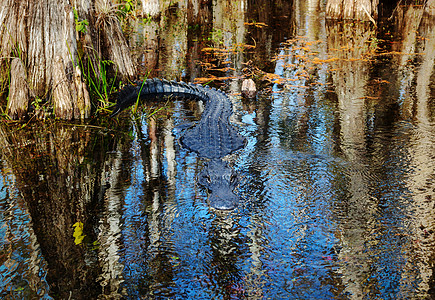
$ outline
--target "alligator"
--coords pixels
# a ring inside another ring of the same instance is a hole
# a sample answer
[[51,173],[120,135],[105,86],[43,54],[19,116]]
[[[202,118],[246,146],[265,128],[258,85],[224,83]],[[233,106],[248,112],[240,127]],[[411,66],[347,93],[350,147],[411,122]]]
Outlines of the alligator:
[[185,131],[179,139],[181,146],[196,153],[199,157],[207,159],[207,161],[197,177],[197,182],[207,189],[209,203],[212,208],[220,210],[232,210],[237,206],[239,199],[234,190],[238,183],[236,172],[222,159],[226,156],[245,147],[246,139],[231,125],[229,119],[233,112],[232,102],[224,92],[210,87],[187,83],[164,80],[154,78],[132,85],[128,85],[118,93],[118,99],[110,117],[115,116],[123,110],[137,102],[138,97],[142,100],[155,100],[170,97],[192,100],[203,101],[205,108],[198,123]]

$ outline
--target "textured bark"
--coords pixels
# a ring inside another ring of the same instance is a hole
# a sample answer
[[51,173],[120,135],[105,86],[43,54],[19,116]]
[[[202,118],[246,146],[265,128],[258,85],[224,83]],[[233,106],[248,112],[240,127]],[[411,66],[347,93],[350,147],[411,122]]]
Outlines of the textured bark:
[[[135,70],[126,41],[123,35],[117,17],[117,6],[112,4],[110,0],[80,0],[75,1],[61,0],[30,0],[26,1],[0,0],[0,52],[3,58],[0,62],[0,82],[6,82],[9,72],[16,81],[26,77],[30,91],[26,93],[53,104],[55,116],[62,119],[85,118],[89,117],[91,106],[87,87],[83,83],[83,77],[77,67],[79,65],[79,53],[83,53],[84,57],[80,57],[85,61],[89,59],[96,70],[96,76],[100,76],[99,69],[101,60],[109,60],[113,62],[113,67],[118,79],[125,81],[134,77]],[[28,100],[18,98],[18,93],[9,98],[10,117],[15,119],[23,117],[26,113]],[[80,20],[88,20],[89,25],[85,33],[76,33],[73,6],[77,9]],[[16,62],[12,70],[11,58],[19,57],[24,64],[19,69]],[[11,85],[12,91],[16,93],[16,89]],[[20,74],[13,74],[19,70]]]
[[52,77],[55,84],[52,91],[52,94],[54,106],[54,111],[56,116],[65,119],[73,119],[73,117],[77,118],[79,115],[73,101],[74,96],[73,89],[73,84],[74,82],[68,79],[67,76],[65,65],[61,57],[57,57],[53,67]]
[[27,11],[28,4],[26,1],[4,0],[0,0],[0,54],[3,59],[0,59],[0,82],[4,83],[8,81],[10,66],[8,59],[8,57],[19,57],[21,53],[27,49],[27,42],[24,34],[26,26],[26,20],[24,12]]
[[375,21],[378,15],[378,0],[327,0],[326,7],[326,17],[330,19],[335,19],[339,20],[346,19],[366,21],[376,22]]
[[143,13],[152,17],[157,16],[160,12],[160,5],[159,0],[142,0],[142,5]]
[[82,119],[88,118],[91,107],[91,102],[89,94],[86,85],[83,80],[82,74],[80,69],[77,65],[75,68],[75,86],[77,94],[77,105],[79,112],[81,120]]
[[14,58],[11,62],[11,80],[9,94],[9,98],[7,108],[7,112],[9,116],[13,119],[21,119],[26,113],[28,108],[29,98],[29,90],[28,86],[26,73],[25,68],[22,62],[19,58]]
[[30,85],[38,97],[46,95],[51,86],[58,83],[53,81],[53,63],[57,62],[58,57],[62,58],[68,70],[65,72],[70,73],[73,69],[73,63],[71,59],[76,56],[77,48],[75,37],[75,24],[72,9],[67,1],[47,0],[42,1],[29,1],[27,28],[28,51],[25,55],[28,61],[27,65]]
[[243,79],[241,90],[242,96],[246,97],[247,98],[254,98],[256,95],[257,91],[255,83],[252,79],[245,79],[244,81]]
[[93,65],[98,67],[100,60],[104,59],[112,61],[115,67],[114,71],[121,80],[126,81],[133,78],[136,72],[125,37],[122,32],[120,24],[117,15],[119,6],[112,3],[112,0],[82,0],[77,2],[75,6],[78,12],[79,19],[89,21],[89,30],[82,34],[81,43],[83,43],[83,50],[87,57],[91,59]]
[[102,51],[102,55],[106,57],[110,60],[114,62],[118,69],[117,69],[123,80],[128,79],[133,77],[135,73],[135,68],[132,61],[129,50],[117,19],[109,19],[108,21],[109,23],[100,30],[101,34],[101,40],[104,51]]

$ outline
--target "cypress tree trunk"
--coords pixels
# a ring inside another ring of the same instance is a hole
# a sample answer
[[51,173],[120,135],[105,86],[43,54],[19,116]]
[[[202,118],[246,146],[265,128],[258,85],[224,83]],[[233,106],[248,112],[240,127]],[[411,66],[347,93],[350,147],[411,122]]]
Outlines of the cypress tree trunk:
[[29,96],[29,90],[26,76],[25,68],[23,62],[18,58],[13,58],[11,62],[10,73],[11,71],[11,80],[9,94],[9,101],[7,107],[7,112],[9,116],[14,119],[19,119],[23,117],[26,113],[28,108]]
[[160,5],[159,0],[142,0],[142,9],[144,14],[152,17],[157,16],[160,12]]
[[335,19],[339,20],[346,19],[353,20],[370,21],[374,23],[377,18],[378,14],[378,0],[327,0],[326,7],[326,18],[331,19]]
[[[25,1],[5,0],[0,0],[0,48],[2,59],[0,63],[0,82],[4,82],[10,73],[11,80],[9,88],[8,114],[13,119],[19,119],[25,116],[30,101],[37,104],[48,103],[54,107],[54,113],[57,118],[68,119],[88,118],[91,108],[88,91],[79,68],[78,56],[79,52],[94,61],[98,59],[107,59],[113,61],[120,80],[134,77],[135,71],[126,42],[122,34],[119,23],[116,17],[116,7],[108,0],[83,0],[79,1],[57,0],[29,0]],[[74,18],[74,8],[78,12],[80,20],[88,20],[89,24],[83,34],[76,32],[76,22]],[[28,89],[22,89],[23,81],[27,82]],[[21,89],[21,93],[13,92]],[[36,109],[40,105],[34,105]],[[15,60],[19,59],[21,64]]]

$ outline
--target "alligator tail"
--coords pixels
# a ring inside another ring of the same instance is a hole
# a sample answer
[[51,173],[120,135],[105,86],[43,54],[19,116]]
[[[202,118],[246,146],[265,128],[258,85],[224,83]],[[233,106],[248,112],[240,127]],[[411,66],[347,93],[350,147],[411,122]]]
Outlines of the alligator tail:
[[198,85],[172,81],[164,80],[154,78],[152,79],[148,79],[144,82],[139,83],[136,85],[128,85],[118,93],[118,99],[114,109],[110,117],[114,117],[123,110],[136,103],[138,95],[140,99],[153,100],[164,97],[172,96],[173,97],[187,99],[208,101],[209,97],[207,92],[208,88]]

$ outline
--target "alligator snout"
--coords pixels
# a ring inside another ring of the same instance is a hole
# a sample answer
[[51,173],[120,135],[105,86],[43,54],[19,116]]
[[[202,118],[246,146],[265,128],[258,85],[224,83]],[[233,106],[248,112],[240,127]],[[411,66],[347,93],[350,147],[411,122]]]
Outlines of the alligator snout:
[[228,164],[222,160],[218,159],[219,160],[211,160],[205,164],[204,168],[201,171],[198,176],[198,183],[207,188],[209,196],[208,200],[211,207],[218,210],[232,210],[236,208],[239,202],[239,197],[234,193],[234,189],[238,186],[238,179],[234,170],[228,166]]
[[232,210],[236,208],[238,204],[239,200],[238,196],[236,195],[232,192],[223,194],[219,194],[214,191],[211,191],[211,192],[208,199],[211,207],[218,210]]

